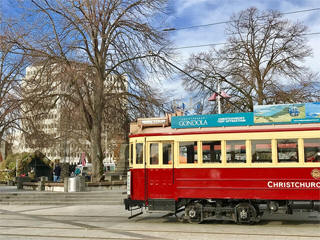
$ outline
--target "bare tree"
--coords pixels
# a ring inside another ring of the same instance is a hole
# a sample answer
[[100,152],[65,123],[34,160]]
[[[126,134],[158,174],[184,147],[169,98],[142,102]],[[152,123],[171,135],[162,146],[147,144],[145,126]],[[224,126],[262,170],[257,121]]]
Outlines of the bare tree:
[[235,15],[231,18],[231,23],[227,26],[226,33],[228,37],[227,42],[221,49],[213,49],[209,52],[206,52],[191,56],[189,62],[184,68],[201,82],[197,82],[188,77],[184,78],[184,83],[190,89],[197,89],[199,94],[203,97],[207,97],[211,94],[203,85],[208,85],[216,90],[219,80],[223,89],[229,93],[232,97],[233,106],[229,104],[227,109],[234,111],[234,106],[238,106],[244,110],[253,111],[253,104],[264,104],[288,102],[301,101],[311,99],[313,94],[308,91],[315,86],[317,81],[314,79],[310,81],[308,69],[302,65],[302,61],[307,57],[311,55],[311,50],[306,44],[306,39],[304,35],[306,32],[306,27],[299,23],[292,23],[282,17],[280,13],[273,11],[261,12],[254,8],[250,8]]
[[[28,21],[28,25],[20,24],[19,28],[15,27],[16,31],[24,31],[26,37],[14,39],[14,43],[28,55],[43,66],[40,72],[45,69],[46,75],[51,68],[51,78],[46,77],[47,81],[52,84],[42,91],[44,97],[49,95],[53,102],[58,101],[66,101],[71,103],[80,110],[81,116],[79,120],[84,120],[84,126],[91,145],[91,155],[93,166],[93,180],[98,181],[101,177],[103,169],[102,163],[103,155],[101,132],[106,109],[116,102],[132,105],[128,109],[142,108],[141,103],[149,103],[157,102],[153,96],[157,96],[146,78],[146,71],[160,72],[167,69],[164,64],[155,66],[150,57],[150,53],[162,48],[168,44],[163,34],[152,27],[153,16],[161,12],[166,0],[116,0],[112,1],[100,0],[32,0],[31,4],[26,4],[25,12],[31,16],[23,16]],[[65,85],[69,89],[58,94],[46,91]],[[127,91],[116,91],[119,87]]]
[[19,90],[21,76],[21,73],[24,67],[24,58],[22,55],[13,53],[15,49],[14,45],[9,43],[7,37],[7,33],[5,28],[1,28],[0,33],[0,141],[9,130],[18,126],[20,117],[19,110],[20,105]]

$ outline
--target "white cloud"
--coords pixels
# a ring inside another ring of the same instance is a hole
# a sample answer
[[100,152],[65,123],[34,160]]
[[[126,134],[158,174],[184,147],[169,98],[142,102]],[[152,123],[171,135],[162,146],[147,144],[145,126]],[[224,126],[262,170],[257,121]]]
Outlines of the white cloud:
[[[208,0],[177,0],[173,2],[175,3],[174,4],[176,9],[176,15],[179,16],[185,14],[185,11],[191,8],[198,9],[199,5],[200,5],[204,4],[208,2]],[[215,1],[210,1],[213,2]]]

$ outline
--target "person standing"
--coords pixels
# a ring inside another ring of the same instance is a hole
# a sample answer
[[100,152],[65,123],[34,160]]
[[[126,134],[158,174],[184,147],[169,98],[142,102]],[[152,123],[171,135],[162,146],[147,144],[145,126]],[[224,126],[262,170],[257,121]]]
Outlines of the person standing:
[[77,167],[75,170],[74,175],[77,176],[81,174],[81,170],[80,167]]
[[59,182],[60,180],[61,168],[58,162],[55,167],[53,172],[54,174],[54,182]]

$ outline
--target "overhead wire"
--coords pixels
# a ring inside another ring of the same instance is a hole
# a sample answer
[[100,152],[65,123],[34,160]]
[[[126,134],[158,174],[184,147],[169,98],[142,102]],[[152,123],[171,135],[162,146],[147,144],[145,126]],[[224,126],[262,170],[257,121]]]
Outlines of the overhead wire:
[[[227,42],[223,42],[221,43],[211,43],[198,45],[194,45],[186,46],[177,47],[169,48],[172,50],[186,49],[193,48],[210,47],[210,46],[225,45],[226,43]],[[301,34],[302,36],[315,35],[320,35],[320,32],[311,32],[313,33],[309,33]]]
[[[206,27],[217,25],[225,24],[233,22],[232,20],[227,20],[229,21],[224,21],[211,23],[198,25],[189,26],[185,27],[177,28],[174,27],[162,29],[162,31],[168,32],[173,31],[177,31],[182,30],[195,28]],[[319,8],[313,8],[301,10],[294,11],[288,12],[284,12],[282,13],[280,12],[281,15],[287,15],[301,13],[305,12],[318,11],[320,10],[320,6]]]

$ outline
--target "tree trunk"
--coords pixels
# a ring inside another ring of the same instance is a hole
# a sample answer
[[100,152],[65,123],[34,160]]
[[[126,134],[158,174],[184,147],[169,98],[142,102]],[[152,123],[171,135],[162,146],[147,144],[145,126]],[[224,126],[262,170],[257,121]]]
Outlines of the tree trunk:
[[263,103],[265,99],[264,95],[263,82],[264,80],[261,79],[257,77],[257,99],[258,105],[263,105]]
[[91,140],[91,155],[93,167],[92,170],[92,180],[93,182],[97,182],[101,181],[103,173],[103,153],[101,143],[101,136],[102,130],[101,125],[98,121],[94,121],[91,132],[90,136]]

